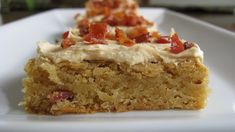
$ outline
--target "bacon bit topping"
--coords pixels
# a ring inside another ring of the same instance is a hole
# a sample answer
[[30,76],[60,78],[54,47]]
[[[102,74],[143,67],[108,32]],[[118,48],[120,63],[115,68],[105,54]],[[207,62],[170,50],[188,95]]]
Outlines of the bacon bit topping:
[[77,23],[77,26],[79,30],[81,36],[83,36],[89,33],[89,29],[88,31],[89,27],[89,20],[86,18],[83,19]]
[[185,47],[184,49],[184,44],[183,44],[176,33],[175,32],[172,36],[171,34],[171,47],[170,51],[173,53],[177,54],[183,51],[184,51]]
[[124,32],[118,28],[116,28],[115,31],[116,32],[115,36],[117,41],[122,44],[129,47],[130,46],[134,45],[134,41],[128,38],[128,37],[125,32]]
[[108,29],[108,27],[106,23],[94,23],[96,24],[91,24],[89,28],[89,35],[90,33],[93,37],[102,39],[105,38],[105,34],[107,33]]
[[114,37],[116,36],[110,33],[107,33],[105,37],[107,39],[111,40],[115,40],[116,38]]
[[184,46],[185,50],[190,48],[193,47],[194,44],[193,43],[189,43],[188,41],[186,42],[184,42]]
[[63,33],[62,38],[65,39],[68,37],[69,33],[69,31],[67,31]]
[[143,23],[147,25],[151,25],[150,26],[154,25],[154,23],[147,20],[142,16],[141,16],[137,19],[139,19],[139,24],[143,24]]
[[62,48],[67,48],[71,46],[76,44],[76,39],[72,38],[66,38],[62,40],[61,45]]
[[127,4],[125,5],[125,9],[129,9],[134,10],[138,8],[138,4],[134,3],[132,4]]
[[154,23],[149,22],[142,17],[143,16],[139,16],[134,12],[129,12],[128,14],[124,11],[120,11],[122,12],[116,12],[111,14],[103,19],[103,22],[105,22],[109,24],[111,26],[135,26],[144,24],[148,25],[152,25]]
[[115,20],[117,19],[113,17],[115,16],[111,15],[109,16],[103,20],[105,22],[111,26],[117,26],[118,24],[118,20]]
[[163,36],[159,37],[156,41],[156,43],[167,44],[165,43],[170,43],[169,36]]
[[92,0],[92,4],[97,8],[101,8],[108,7],[114,9],[119,7],[120,1],[121,0],[102,0],[104,1],[98,0]]
[[112,14],[111,13],[108,17],[104,18],[104,20],[103,21],[107,23],[111,26],[113,26],[124,25],[124,21],[123,21],[125,18],[125,13],[123,12],[117,12]]
[[71,92],[66,90],[55,90],[57,91],[53,91],[52,93],[47,96],[47,97],[51,103],[55,103],[59,101],[66,100],[72,100],[74,96],[75,95]]
[[151,35],[152,37],[157,39],[162,36],[157,32],[152,32]]
[[135,27],[130,31],[129,32],[128,34],[127,34],[129,38],[133,39],[144,34],[147,34],[148,33],[148,29],[147,31],[146,27],[138,26],[136,27]]
[[106,14],[107,12],[107,10],[115,9],[119,7],[121,3],[121,1],[119,0],[101,0],[103,1],[99,0],[92,0],[88,2],[86,6],[87,6],[86,8],[90,10],[87,10],[87,15],[92,17],[98,15],[102,14]]
[[89,22],[88,18],[85,18],[83,19],[77,23],[77,27],[79,28],[80,27],[89,27]]
[[127,26],[136,26],[139,22],[139,18],[133,15],[127,15],[125,19],[126,19],[125,24]]
[[81,27],[80,29],[79,27],[79,32],[81,36],[83,36],[89,33],[89,28],[87,27]]
[[136,43],[149,42],[151,41],[149,40],[151,36],[150,35],[149,33],[145,33],[147,34],[143,34],[139,36],[134,39]]
[[104,44],[107,42],[104,40],[107,32],[108,32],[108,28],[106,23],[94,23],[90,25],[89,30],[89,34],[88,34],[84,36],[84,40],[88,42],[90,44]]

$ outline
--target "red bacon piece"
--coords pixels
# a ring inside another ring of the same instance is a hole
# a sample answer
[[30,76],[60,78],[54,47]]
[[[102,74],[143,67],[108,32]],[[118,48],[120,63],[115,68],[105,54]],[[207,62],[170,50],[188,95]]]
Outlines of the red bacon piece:
[[62,40],[61,45],[62,48],[67,48],[71,46],[76,44],[76,40],[72,38],[66,38]]
[[151,37],[149,33],[145,33],[147,34],[143,34],[139,36],[134,39],[136,43],[149,42],[150,42],[149,38]]
[[187,41],[188,42],[184,42],[184,47],[185,49],[189,49],[189,48],[193,47],[193,43],[191,43]]
[[106,15],[107,11],[110,12],[110,10],[118,8],[120,6],[121,0],[101,0],[103,1],[97,0],[92,0],[88,2],[86,6],[87,6],[86,8],[90,10],[87,10],[87,15],[90,16],[96,16],[101,14]]
[[156,43],[164,44],[172,42],[169,40],[169,36],[160,36],[162,37],[158,37],[156,41]]
[[62,38],[65,39],[68,37],[69,33],[69,31],[67,31],[63,33]]
[[124,11],[120,11],[122,12],[118,12],[110,14],[103,19],[103,21],[107,23],[111,26],[135,26],[144,24],[148,25],[152,25],[152,23],[147,21],[147,20],[143,18],[145,17],[139,16],[134,12],[128,12],[128,14]]
[[108,28],[106,23],[94,23],[90,25],[89,30],[89,34],[88,34],[83,37],[85,41],[86,41],[90,44],[102,44],[106,43],[104,39],[105,39],[106,33],[108,32]]
[[181,41],[176,33],[174,33],[171,37],[171,47],[170,51],[173,53],[177,54],[185,50],[184,45]]
[[116,28],[115,31],[116,34],[115,35],[116,39],[119,43],[129,47],[130,46],[134,45],[134,41],[129,38],[128,37],[125,32],[124,32],[118,28]]
[[125,23],[124,21],[125,25],[126,26],[136,26],[139,22],[139,20],[137,16],[133,15],[128,15],[126,16],[125,17],[125,21],[124,19]]
[[89,30],[89,20],[86,18],[84,18],[84,19],[78,22],[77,25],[78,28],[81,36],[83,36],[89,33],[88,28]]
[[138,27],[134,27],[130,32],[129,30],[128,37],[132,39],[133,39],[144,34],[147,34],[148,33],[148,29],[147,31],[146,27],[136,26]]

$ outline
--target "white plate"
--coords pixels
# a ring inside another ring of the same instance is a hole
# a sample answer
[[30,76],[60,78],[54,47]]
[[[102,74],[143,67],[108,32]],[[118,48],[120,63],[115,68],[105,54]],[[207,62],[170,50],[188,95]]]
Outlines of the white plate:
[[200,130],[207,131],[220,131],[224,130],[235,131],[235,77],[234,73],[235,69],[235,34],[217,27],[211,25],[174,12],[163,9],[141,9],[141,13],[147,17],[158,22],[159,30],[164,33],[169,33],[171,27],[174,27],[179,34],[185,39],[199,43],[205,54],[205,62],[210,70],[210,85],[212,92],[209,98],[208,105],[204,110],[198,111],[177,111],[173,110],[167,111],[150,111],[148,112],[142,111],[119,113],[101,113],[90,115],[78,115],[50,116],[34,115],[25,113],[21,108],[17,106],[22,97],[21,88],[22,90],[21,80],[24,75],[23,67],[27,60],[35,55],[36,49],[36,41],[41,40],[47,40],[51,42],[69,28],[73,25],[73,17],[79,9],[57,9],[40,14],[12,23],[0,27],[0,86],[0,131],[44,131],[54,130],[55,131],[65,131],[69,130],[74,131],[105,131],[151,131],[155,130],[164,131],[196,131]]

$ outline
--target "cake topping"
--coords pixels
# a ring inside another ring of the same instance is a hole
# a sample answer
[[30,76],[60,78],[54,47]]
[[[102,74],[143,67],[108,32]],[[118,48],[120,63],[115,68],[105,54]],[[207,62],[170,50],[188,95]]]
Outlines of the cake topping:
[[177,54],[183,51],[193,47],[194,45],[194,44],[187,41],[183,43],[182,40],[181,41],[177,34],[174,30],[175,29],[172,29],[170,38],[171,40],[171,44],[170,51],[173,53]]
[[168,36],[161,36],[157,38],[156,43],[166,44],[170,43],[170,39],[169,41],[170,37]]
[[121,1],[119,0],[91,0],[87,3],[86,8],[90,10],[87,10],[87,15],[91,17],[94,16],[107,13],[108,12],[113,9],[115,9],[119,7],[121,3]]
[[67,31],[63,33],[62,38],[65,39],[68,37],[69,33],[69,31]]
[[137,43],[150,42],[149,38],[150,40],[150,36],[151,37],[149,32],[145,34],[143,34],[134,38],[135,42]]
[[[83,16],[79,15],[77,19],[77,28],[68,31],[63,33],[62,38],[61,45],[62,49],[57,49],[58,52],[52,52],[46,55],[54,56],[53,53],[55,53],[55,59],[57,55],[58,56],[62,56],[68,60],[72,60],[74,61],[103,59],[112,60],[120,62],[125,62],[130,61],[130,64],[135,64],[145,62],[146,60],[151,61],[157,56],[160,56],[165,61],[173,60],[178,57],[183,57],[194,56],[202,58],[202,52],[197,45],[180,39],[177,33],[173,29],[170,35],[164,36],[159,33],[153,23],[146,20],[143,16],[139,15],[135,9],[135,6],[131,7],[131,5],[137,4],[131,0],[125,1],[127,0],[90,0],[87,5],[87,10],[86,15]],[[42,54],[46,53],[42,50]],[[77,53],[72,54],[73,51]]]
[[89,17],[93,17],[99,15],[103,15],[107,16],[112,13],[121,10],[132,11],[136,11],[137,7],[138,7],[136,2],[133,0],[91,0],[87,2],[86,7],[86,15]]
[[184,48],[187,49],[192,48],[194,44],[187,41],[185,42],[184,43]]
[[105,22],[111,26],[129,26],[146,25],[152,25],[154,24],[150,22],[145,19],[141,16],[139,16],[134,12],[130,12],[126,13],[125,11],[120,11],[122,12],[118,12],[111,14],[103,19],[102,21]]
[[86,35],[85,35],[83,39],[87,42],[89,43],[87,44],[104,44],[107,42],[103,39],[105,39],[106,34],[108,31],[107,24],[105,23],[94,23],[90,25],[89,29],[89,33]]
[[89,33],[89,20],[86,18],[83,19],[77,23],[77,26],[80,32],[80,35],[83,36]]
[[171,36],[171,46],[170,51],[173,53],[177,54],[183,51],[184,51],[184,45],[183,44],[176,33],[174,32]]
[[121,44],[125,45],[126,46],[130,46],[134,45],[134,41],[129,38],[128,38],[127,34],[118,28],[116,28],[115,32],[116,32],[115,36],[117,41]]
[[148,32],[147,28],[142,26],[137,26],[135,27],[128,32],[128,37],[132,39],[133,39],[140,36],[144,34],[147,34]]
[[61,45],[62,48],[67,48],[71,46],[76,44],[77,40],[76,42],[76,39],[72,38],[66,38],[62,40]]
[[126,63],[132,65],[136,64],[149,62],[153,62],[157,61],[160,56],[165,63],[176,63],[182,58],[189,57],[198,58],[203,61],[203,53],[200,49],[197,44],[192,44],[194,46],[177,54],[169,52],[172,43],[165,44],[149,43],[143,43],[135,44],[131,46],[127,46],[123,44],[116,44],[112,41],[108,41],[110,44],[102,44],[88,45],[81,42],[69,48],[63,49],[58,45],[55,45],[43,42],[40,42],[38,47],[38,52],[40,56],[45,56],[51,59],[53,62],[58,63],[65,61],[74,62],[72,63],[77,63],[81,62],[85,60],[91,60],[114,61],[118,63]]

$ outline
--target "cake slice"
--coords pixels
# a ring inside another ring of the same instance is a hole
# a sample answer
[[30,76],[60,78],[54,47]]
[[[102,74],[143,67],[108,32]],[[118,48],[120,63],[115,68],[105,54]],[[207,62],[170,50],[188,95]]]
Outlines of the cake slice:
[[[144,18],[136,13],[132,19],[140,21],[141,22],[134,22],[130,25],[126,24],[130,19],[123,17],[118,21],[115,19],[108,19],[115,22],[115,26],[103,19],[95,20],[89,18],[97,16],[97,14],[88,16],[86,15],[77,21],[78,27],[64,33],[60,44],[51,44],[47,42],[40,42],[38,45],[38,56],[28,61],[25,67],[26,75],[23,81],[23,85],[24,99],[21,103],[29,113],[60,115],[58,114],[75,113],[116,112],[121,112],[135,110],[150,110],[173,109],[201,109],[205,107],[206,101],[208,94],[208,71],[206,67],[203,63],[203,53],[197,44],[188,41],[182,40],[174,30],[167,36],[162,36],[156,29],[150,30],[153,23],[141,18]],[[112,16],[117,11],[110,11],[108,16]],[[120,11],[124,17],[125,12]],[[95,2],[93,0],[88,2]],[[108,0],[102,0],[107,2]]]

